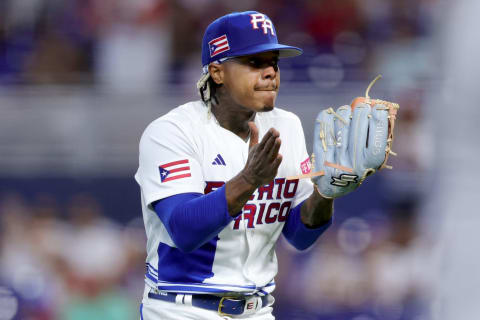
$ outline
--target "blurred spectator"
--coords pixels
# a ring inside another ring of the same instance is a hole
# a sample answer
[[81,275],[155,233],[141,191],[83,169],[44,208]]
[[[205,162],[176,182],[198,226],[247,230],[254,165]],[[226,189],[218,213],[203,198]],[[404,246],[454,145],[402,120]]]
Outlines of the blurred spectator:
[[60,318],[68,320],[93,319],[133,319],[137,308],[134,302],[116,288],[120,283],[126,267],[126,252],[123,243],[120,230],[113,222],[102,215],[98,203],[91,197],[87,195],[77,195],[70,203],[67,209],[67,214],[72,229],[69,238],[63,242],[63,257],[67,268],[64,275],[69,298],[59,311]]
[[100,19],[97,42],[95,52],[96,56],[95,77],[105,88],[116,92],[139,93],[154,93],[159,89],[160,83],[165,81],[164,72],[168,69],[169,49],[171,40],[169,22],[169,10],[168,2],[164,0],[116,1],[91,0],[93,8]]

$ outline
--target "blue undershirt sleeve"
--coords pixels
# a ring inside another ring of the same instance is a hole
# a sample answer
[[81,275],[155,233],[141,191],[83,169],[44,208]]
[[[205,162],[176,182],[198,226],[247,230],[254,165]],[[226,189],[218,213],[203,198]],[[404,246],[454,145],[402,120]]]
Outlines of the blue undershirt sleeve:
[[303,201],[291,210],[283,228],[282,232],[291,245],[293,245],[296,249],[300,250],[304,250],[311,246],[323,232],[329,228],[333,221],[333,217],[327,222],[323,225],[317,228],[313,229],[307,228],[303,223],[300,216],[301,208],[305,201]]
[[229,215],[225,192],[225,186],[205,195],[198,193],[187,193],[174,195],[153,203],[155,211],[161,220],[170,236],[177,248],[184,252],[192,252],[207,242],[215,236],[234,219]]

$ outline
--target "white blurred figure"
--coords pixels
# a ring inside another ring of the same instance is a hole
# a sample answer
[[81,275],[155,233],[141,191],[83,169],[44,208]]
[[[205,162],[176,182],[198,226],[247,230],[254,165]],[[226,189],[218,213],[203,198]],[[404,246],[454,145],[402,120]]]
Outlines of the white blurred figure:
[[480,172],[476,167],[480,154],[480,124],[480,110],[478,103],[480,96],[478,85],[480,81],[480,41],[478,34],[480,23],[478,16],[480,9],[480,2],[471,0],[454,1],[450,10],[446,11],[448,15],[447,24],[444,18],[439,23],[446,26],[442,41],[442,52],[444,60],[444,77],[441,89],[435,93],[436,98],[429,111],[434,118],[435,136],[437,141],[435,189],[429,206],[430,228],[437,231],[435,241],[437,251],[436,280],[433,286],[434,301],[432,311],[432,320],[477,320],[480,316],[480,212],[478,198]]
[[104,320],[109,319],[123,320],[134,319],[138,311],[137,306],[124,290],[122,283],[126,271],[128,255],[122,234],[122,229],[112,221],[105,217],[96,199],[87,194],[77,194],[70,203],[67,214],[72,227],[70,237],[63,242],[64,251],[62,256],[64,263],[64,269],[60,271],[68,289],[65,293],[65,299],[58,309],[58,319],[73,320],[85,319],[96,320],[100,319]]
[[167,5],[165,0],[133,0],[109,1],[95,0],[96,11],[102,18],[101,30],[96,55],[97,64],[96,69],[96,76],[103,87],[117,93],[137,93],[141,94],[154,93],[158,90],[168,63],[170,50],[170,42],[167,18]]
[[63,257],[68,267],[72,277],[77,279],[82,285],[76,289],[83,293],[85,288],[87,288],[88,294],[97,293],[114,284],[122,277],[126,263],[126,258],[121,230],[115,223],[104,216],[96,200],[89,196],[80,194],[75,196],[69,207],[68,213],[72,227],[70,238],[66,240],[63,246]]

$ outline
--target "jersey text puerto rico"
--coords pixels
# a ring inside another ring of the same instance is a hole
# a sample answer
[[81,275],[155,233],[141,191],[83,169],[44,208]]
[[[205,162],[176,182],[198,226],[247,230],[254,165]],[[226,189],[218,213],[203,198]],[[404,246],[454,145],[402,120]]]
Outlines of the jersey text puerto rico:
[[[247,202],[243,208],[243,215],[240,215],[235,218],[233,229],[238,229],[243,216],[247,222],[247,228],[253,228],[257,225],[265,224],[269,224],[277,222],[284,222],[287,218],[293,202],[288,200],[294,198],[298,187],[298,179],[288,180],[284,178],[278,178],[265,185],[258,188],[255,192],[248,200],[256,202]],[[204,193],[206,194],[215,190],[226,183],[222,181],[207,181]]]

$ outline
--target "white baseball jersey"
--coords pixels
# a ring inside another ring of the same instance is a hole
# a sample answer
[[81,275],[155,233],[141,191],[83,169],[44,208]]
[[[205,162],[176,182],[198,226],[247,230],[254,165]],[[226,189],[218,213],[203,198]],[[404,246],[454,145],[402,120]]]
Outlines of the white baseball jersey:
[[269,112],[257,113],[254,121],[259,131],[259,142],[271,126],[279,131],[282,142],[280,152],[283,158],[276,177],[271,183],[258,188],[243,208],[242,213],[215,237],[189,254],[177,249],[151,204],[160,199],[182,193],[208,193],[220,187],[235,176],[245,167],[249,150],[249,141],[245,141],[230,131],[220,126],[213,114],[209,114],[203,102],[197,101],[179,106],[151,123],[143,133],[140,143],[139,167],[135,177],[141,188],[142,209],[147,236],[147,266],[146,281],[148,285],[164,291],[187,293],[214,293],[267,294],[275,289],[274,277],[277,272],[277,259],[274,249],[290,210],[310,196],[314,187],[309,179],[288,179],[286,178],[308,172],[310,168],[303,130],[299,118],[292,113],[276,108]]

